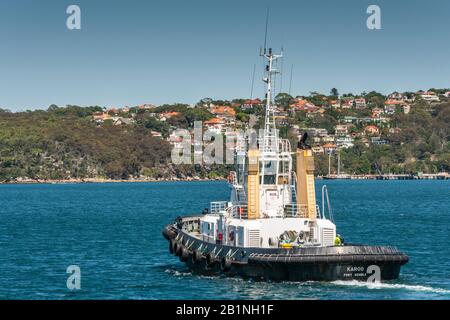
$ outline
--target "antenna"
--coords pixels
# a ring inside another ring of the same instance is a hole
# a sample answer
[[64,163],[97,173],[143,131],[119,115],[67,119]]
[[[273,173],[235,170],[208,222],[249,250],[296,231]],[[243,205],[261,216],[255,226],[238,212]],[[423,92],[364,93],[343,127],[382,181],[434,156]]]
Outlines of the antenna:
[[252,101],[253,97],[254,81],[255,76],[256,64],[254,64],[253,71],[251,86],[251,93],[250,98]]
[[[283,58],[280,62],[280,63],[280,93],[284,92],[282,91],[283,87],[283,69],[284,61]],[[283,57],[284,53],[284,45],[282,45],[281,48],[281,54]]]
[[293,66],[295,65],[291,64],[290,76],[289,89],[289,95],[291,95],[291,88],[292,82],[293,70]]
[[266,18],[265,29],[264,47],[264,54],[266,54],[267,37],[268,30],[269,14],[269,5],[267,8]]

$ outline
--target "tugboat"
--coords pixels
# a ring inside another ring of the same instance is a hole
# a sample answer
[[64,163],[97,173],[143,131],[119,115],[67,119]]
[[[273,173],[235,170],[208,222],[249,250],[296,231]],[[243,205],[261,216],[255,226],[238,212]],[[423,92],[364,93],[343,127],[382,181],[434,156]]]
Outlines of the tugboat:
[[163,235],[168,240],[170,253],[176,255],[194,273],[212,276],[222,275],[276,281],[302,281],[369,280],[376,275],[379,281],[397,279],[402,265],[408,262],[408,256],[391,246],[375,246],[348,244],[336,233],[326,185],[322,189],[321,209],[316,201],[313,154],[305,133],[299,141],[295,153],[291,149],[290,141],[279,137],[275,122],[276,107],[273,95],[273,83],[276,72],[275,61],[282,58],[282,54],[273,54],[272,49],[264,50],[261,55],[267,63],[264,80],[266,88],[264,133],[252,143],[249,136],[239,139],[235,149],[235,171],[230,172],[228,180],[231,187],[230,201],[210,202],[210,208],[198,215],[178,217],[175,221],[164,228]]

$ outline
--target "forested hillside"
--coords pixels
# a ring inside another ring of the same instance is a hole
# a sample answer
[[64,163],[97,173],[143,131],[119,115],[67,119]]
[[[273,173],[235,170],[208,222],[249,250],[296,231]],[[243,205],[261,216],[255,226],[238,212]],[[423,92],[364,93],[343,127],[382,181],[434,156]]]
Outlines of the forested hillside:
[[8,181],[23,177],[41,180],[49,179],[92,178],[127,179],[133,177],[145,177],[157,179],[180,178],[191,176],[207,177],[215,174],[212,169],[185,165],[179,166],[173,166],[170,162],[171,146],[166,140],[150,136],[150,130],[143,125],[116,126],[110,123],[99,125],[92,121],[91,114],[102,109],[98,107],[83,108],[74,106],[65,108],[51,108],[47,111],[40,111],[13,113],[0,109],[0,181]]
[[[427,173],[450,172],[450,102],[435,105],[431,110],[427,104],[418,102],[414,106],[409,114],[398,113],[392,116],[390,126],[383,128],[380,135],[390,143],[385,145],[373,145],[367,146],[356,140],[355,147],[341,150],[341,169],[347,173],[354,174],[400,173],[415,174],[422,172]],[[319,174],[326,174],[328,169],[328,157],[324,155],[316,158]],[[337,162],[334,158],[332,165],[332,171],[336,170]]]
[[[200,104],[194,108],[179,104],[154,107],[150,110],[135,108],[122,115],[123,111],[107,111],[100,107],[82,107],[76,106],[60,107],[52,106],[46,110],[16,112],[0,109],[0,182],[16,181],[22,179],[53,180],[97,178],[102,179],[172,179],[225,177],[231,168],[223,165],[206,166],[194,165],[172,165],[170,157],[173,144],[169,143],[169,134],[176,128],[192,129],[194,121],[211,119],[214,115],[210,112],[230,112],[232,103],[220,102],[226,107],[208,109]],[[353,174],[404,173],[415,174],[419,172],[432,173],[450,170],[450,101],[431,104],[419,99],[412,104],[410,113],[398,111],[390,115],[387,121],[377,127],[377,137],[386,143],[382,145],[371,143],[364,131],[368,124],[354,123],[348,135],[354,137],[354,146],[347,148],[339,148],[342,172]],[[336,126],[350,116],[362,118],[374,111],[375,106],[366,110],[325,108],[324,112],[307,114],[303,111],[290,112],[284,124],[280,126],[282,136],[291,138],[294,146],[298,138],[298,132],[293,134],[291,128],[322,128],[333,134]],[[224,114],[225,120],[236,115],[235,128],[243,128],[251,114],[259,119],[254,127],[261,125],[261,108],[243,109],[235,107],[236,113]],[[323,176],[328,173],[328,153],[316,153],[316,173]],[[332,156],[331,172],[336,172],[336,153]],[[315,97],[317,104],[324,99]],[[289,105],[289,98],[286,102],[286,111]],[[125,122],[118,126],[117,120]]]

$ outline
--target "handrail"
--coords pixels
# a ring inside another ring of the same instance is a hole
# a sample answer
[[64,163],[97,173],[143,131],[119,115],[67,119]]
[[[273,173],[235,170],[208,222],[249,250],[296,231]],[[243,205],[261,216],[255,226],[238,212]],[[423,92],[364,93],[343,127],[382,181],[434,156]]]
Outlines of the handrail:
[[299,205],[295,203],[290,203],[292,204],[286,204],[284,207],[284,217],[294,217],[307,218],[308,216],[308,206],[306,205]]
[[245,218],[243,219],[248,218],[248,206],[243,204],[238,204],[240,205],[235,205],[227,208],[227,213],[234,218],[238,218],[240,219]]
[[226,209],[228,205],[228,202],[226,201],[216,201],[214,202],[210,202],[210,213],[213,214],[217,214],[221,211],[227,210]]
[[322,214],[325,219],[325,200],[327,204],[327,209],[329,217],[332,222],[334,222],[334,218],[333,216],[332,209],[329,197],[328,190],[326,185],[323,185],[322,188]]
[[[283,209],[283,213],[282,217],[287,218],[287,217],[298,218],[306,218],[309,216],[308,209],[308,205],[299,205],[295,203],[286,204]],[[248,219],[248,204],[237,204],[232,206],[227,207],[224,209],[230,217],[242,219]],[[322,218],[319,206],[320,205],[316,205],[316,214],[318,218]],[[268,217],[260,216],[261,219],[265,218],[269,219],[274,217]]]
[[[285,139],[272,137],[267,138],[269,145],[264,143],[264,138],[256,138],[256,144],[260,146],[260,151],[265,152],[272,152],[291,153],[291,145],[289,139]],[[235,149],[238,151],[246,151],[248,148],[248,137],[239,136],[236,141]]]

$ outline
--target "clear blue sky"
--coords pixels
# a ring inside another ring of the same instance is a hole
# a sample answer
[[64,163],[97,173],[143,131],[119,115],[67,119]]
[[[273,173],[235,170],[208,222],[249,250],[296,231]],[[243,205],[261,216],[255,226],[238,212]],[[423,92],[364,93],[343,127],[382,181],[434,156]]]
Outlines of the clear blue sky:
[[[45,108],[54,103],[59,105],[74,104],[82,105],[121,106],[148,103],[196,102],[203,97],[224,98],[250,97],[252,66],[257,65],[254,96],[263,96],[263,87],[261,82],[262,62],[258,55],[259,47],[263,44],[266,6],[269,2],[265,0],[180,0],[130,1],[98,0],[48,0],[44,1],[0,0],[0,107],[18,110]],[[450,86],[450,0],[415,1],[411,0],[382,1],[378,0],[313,1],[295,0],[276,0],[270,7],[269,44],[276,49],[284,45],[285,51],[283,86],[287,91],[290,65],[294,65],[292,94],[307,94],[311,91],[328,93],[333,86],[342,93],[375,90],[386,93],[396,90],[413,90]],[[81,7],[82,30],[69,32],[66,27],[66,7],[74,3]],[[371,31],[366,28],[366,10],[369,4],[378,4],[382,11],[382,30]]]

